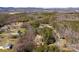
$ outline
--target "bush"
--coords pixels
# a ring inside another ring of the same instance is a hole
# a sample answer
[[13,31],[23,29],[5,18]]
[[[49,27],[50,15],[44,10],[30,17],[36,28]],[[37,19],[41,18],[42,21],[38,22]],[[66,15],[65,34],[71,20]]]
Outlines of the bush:
[[39,47],[37,47],[33,50],[36,52],[47,52],[47,50],[48,46],[46,45],[42,45]]
[[59,52],[60,50],[57,46],[53,44],[50,46],[46,44],[43,45],[34,49],[34,51],[39,52]]
[[20,43],[19,42],[16,48],[16,51],[19,52],[32,52],[32,51],[34,47],[33,43],[29,41],[30,42],[26,41],[28,42],[24,42],[24,41]]
[[17,50],[19,52],[31,52],[32,51],[34,47],[34,43],[32,37],[30,35],[26,35],[20,39],[19,40],[16,45],[15,50]]
[[48,52],[59,52],[60,50],[57,46],[53,44],[53,45],[48,46]]
[[19,37],[18,35],[13,35],[10,37],[15,39]]
[[17,50],[19,52],[29,52],[33,51],[34,47],[35,47],[34,42],[35,37],[35,33],[34,33],[32,28],[31,25],[28,24],[28,32],[23,36],[21,37],[23,38],[20,38],[16,45],[15,50]]
[[52,36],[52,29],[45,27],[43,28],[38,31],[40,35],[41,34],[44,38],[44,40],[47,44],[48,42],[48,41]]
[[1,34],[5,31],[1,30],[0,33]]
[[39,27],[40,24],[39,21],[35,20],[31,22],[31,25],[35,28]]

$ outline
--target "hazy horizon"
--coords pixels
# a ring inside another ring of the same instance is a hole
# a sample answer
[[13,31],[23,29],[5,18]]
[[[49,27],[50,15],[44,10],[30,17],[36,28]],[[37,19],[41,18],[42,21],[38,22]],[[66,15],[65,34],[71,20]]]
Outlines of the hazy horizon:
[[42,8],[46,9],[57,8],[79,8],[79,7],[3,7],[5,6],[1,7],[2,8]]

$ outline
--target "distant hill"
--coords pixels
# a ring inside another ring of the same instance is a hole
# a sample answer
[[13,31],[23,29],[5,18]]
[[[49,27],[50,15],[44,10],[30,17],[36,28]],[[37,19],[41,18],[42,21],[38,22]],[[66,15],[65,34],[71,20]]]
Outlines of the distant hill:
[[79,12],[79,8],[39,8],[31,7],[33,8],[29,7],[25,8],[17,7],[19,8],[9,7],[0,7],[0,13],[11,12],[61,12],[65,13],[74,12]]

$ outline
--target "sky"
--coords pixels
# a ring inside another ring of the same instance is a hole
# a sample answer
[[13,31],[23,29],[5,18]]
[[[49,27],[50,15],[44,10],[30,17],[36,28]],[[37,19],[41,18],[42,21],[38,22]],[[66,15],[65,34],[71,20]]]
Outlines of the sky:
[[55,7],[59,8],[72,7],[79,7],[79,0],[0,0],[0,7],[35,7],[48,8],[55,8]]

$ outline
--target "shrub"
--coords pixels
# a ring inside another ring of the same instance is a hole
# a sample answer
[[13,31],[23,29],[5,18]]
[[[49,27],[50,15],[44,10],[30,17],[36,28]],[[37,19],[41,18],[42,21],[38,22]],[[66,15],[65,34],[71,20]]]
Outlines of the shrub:
[[1,30],[0,33],[1,34],[5,31]]
[[35,28],[39,27],[40,24],[39,21],[35,20],[31,22],[31,25]]
[[40,47],[37,47],[33,50],[36,52],[47,52],[47,47],[49,46],[45,45],[41,45]]
[[48,42],[48,41],[52,36],[52,29],[45,27],[39,30],[39,34],[41,34],[44,38],[44,40],[47,44]]
[[26,42],[27,41],[23,42],[25,41],[18,43],[17,48],[16,46],[16,51],[19,52],[32,52],[32,51],[34,47],[33,43],[29,41],[28,43],[28,41]]
[[48,46],[48,52],[59,52],[60,50],[57,46],[53,44],[53,45]]
[[39,52],[59,52],[60,50],[57,46],[53,44],[53,45],[50,46],[46,44],[42,45],[41,46],[34,49],[34,51]]
[[10,37],[15,39],[19,37],[20,36],[14,35],[13,35]]
[[27,29],[28,27],[28,32],[23,36],[22,36],[21,40],[20,38],[15,47],[15,51],[16,50],[19,52],[30,52],[34,49],[35,45],[34,44],[35,34],[31,26],[31,25],[28,24]]

